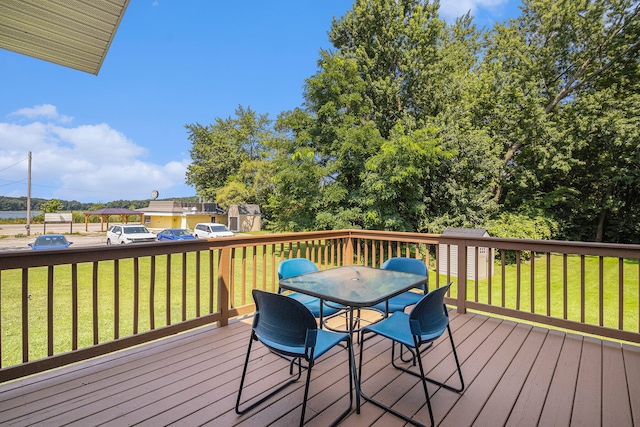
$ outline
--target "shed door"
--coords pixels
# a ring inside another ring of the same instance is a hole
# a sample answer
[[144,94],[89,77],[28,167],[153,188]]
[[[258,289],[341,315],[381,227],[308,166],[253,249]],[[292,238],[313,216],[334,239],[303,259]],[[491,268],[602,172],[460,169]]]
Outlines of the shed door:
[[238,217],[229,217],[229,226],[230,230],[235,231],[239,231],[238,226]]

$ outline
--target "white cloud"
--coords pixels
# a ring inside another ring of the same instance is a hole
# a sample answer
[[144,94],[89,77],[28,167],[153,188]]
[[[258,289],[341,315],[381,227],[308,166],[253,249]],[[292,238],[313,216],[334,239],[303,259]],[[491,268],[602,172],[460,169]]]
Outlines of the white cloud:
[[[36,121],[26,124],[0,122],[0,194],[10,196],[26,196],[27,160],[28,152],[32,151],[32,197],[53,198],[91,202],[96,201],[104,202],[121,199],[149,199],[154,189],[168,195],[185,193],[185,171],[191,160],[171,161],[165,164],[155,164],[144,160],[148,153],[145,149],[105,123],[72,127]],[[47,111],[51,117],[60,117],[53,106],[21,109],[12,116],[43,117]]]
[[21,116],[32,120],[42,118],[54,121],[58,123],[70,123],[73,119],[73,117],[62,115],[57,112],[57,108],[53,105],[49,104],[44,104],[28,108],[24,108],[14,112],[9,115],[10,117],[15,116]]
[[472,15],[476,15],[479,9],[492,9],[506,4],[509,0],[443,0],[439,10],[441,17],[448,21],[452,21],[470,11]]

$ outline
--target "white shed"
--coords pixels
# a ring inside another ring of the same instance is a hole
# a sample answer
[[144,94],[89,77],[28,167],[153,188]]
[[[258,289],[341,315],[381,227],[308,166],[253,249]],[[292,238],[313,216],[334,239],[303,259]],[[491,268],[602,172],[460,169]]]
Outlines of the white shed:
[[[439,246],[438,270],[439,274],[447,275],[447,265],[449,261],[450,272],[450,276],[457,277],[458,271],[458,249],[457,245],[453,245],[441,244]],[[485,247],[478,247],[478,280],[486,279],[489,275],[493,276],[493,262],[495,251],[494,249]],[[447,228],[442,234],[442,236],[468,237],[469,238],[490,237],[489,233],[484,229],[462,228]],[[476,269],[475,260],[475,247],[467,247],[467,278],[475,279],[475,273]]]

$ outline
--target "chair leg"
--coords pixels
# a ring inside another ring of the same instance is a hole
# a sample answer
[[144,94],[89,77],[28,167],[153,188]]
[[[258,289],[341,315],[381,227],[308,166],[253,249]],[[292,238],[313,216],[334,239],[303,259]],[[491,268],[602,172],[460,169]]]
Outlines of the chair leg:
[[421,353],[419,347],[416,342],[416,356],[420,372],[420,376],[424,391],[427,405],[430,417],[431,426],[434,426],[434,418],[428,391],[427,387],[426,378],[421,358]]
[[[353,345],[350,337],[345,340],[347,341],[346,348],[348,352],[349,382],[349,407],[339,415],[330,425],[332,427],[337,426],[351,411],[353,404],[353,400],[355,380],[355,363],[353,353]],[[306,405],[308,398],[308,393],[311,375],[311,368],[314,363],[310,361],[305,388],[300,423],[300,427],[303,427],[306,409]],[[360,398],[359,393],[356,393],[356,412],[360,414]]]
[[305,385],[304,395],[303,399],[301,415],[299,427],[303,427],[307,401],[311,375],[312,367],[313,363],[309,363],[309,367],[307,371],[307,377]]
[[[429,382],[455,392],[459,393],[463,392],[465,387],[462,374],[460,365],[452,335],[449,325],[447,325],[447,329],[449,334],[450,342],[453,350],[453,354],[456,364],[457,371],[459,376],[461,386],[458,388],[452,386],[438,381],[425,376],[424,379]],[[403,367],[399,366],[394,363],[394,353],[395,343],[392,343],[392,363],[395,368],[407,373],[420,378],[424,374],[419,374],[413,371]],[[416,352],[418,357],[418,361],[420,364],[420,352],[419,348],[416,348]]]
[[[349,404],[348,408],[339,415],[329,426],[337,426],[351,411],[353,405],[354,387],[357,389],[356,381],[357,373],[355,370],[355,363],[353,349],[353,341],[349,338],[345,341],[347,341],[346,348],[348,352],[349,362]],[[356,390],[355,394],[356,398],[356,413],[360,415],[360,395]]]
[[235,412],[240,415],[244,414],[261,404],[290,385],[298,381],[301,377],[301,365],[299,361],[298,365],[298,373],[296,377],[285,382],[262,398],[243,409],[240,409],[241,397],[249,361],[253,341],[257,339],[253,330],[251,336],[249,343],[244,365],[235,408]]
[[[424,427],[424,425],[410,417],[366,395],[361,389],[362,367],[363,362],[364,346],[365,339],[363,334],[368,331],[362,331],[363,335],[361,343],[359,362],[359,371],[357,377],[357,391],[364,400],[371,403],[380,408],[392,414],[410,424],[419,427]],[[427,394],[427,399],[429,411],[431,419],[431,426],[433,427],[433,415],[432,417],[430,402]],[[424,385],[426,391],[426,384],[425,386]]]

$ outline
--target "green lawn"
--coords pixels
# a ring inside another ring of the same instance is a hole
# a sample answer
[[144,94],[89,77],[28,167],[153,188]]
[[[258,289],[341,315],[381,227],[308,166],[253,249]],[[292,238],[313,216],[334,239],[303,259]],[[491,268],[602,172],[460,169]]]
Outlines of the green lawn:
[[[531,309],[532,294],[530,262],[521,263],[519,302],[520,310],[547,315],[547,262],[545,256],[537,256],[534,261],[534,283],[533,294],[534,310]],[[639,298],[638,294],[639,280],[639,268],[637,260],[625,260],[623,264],[623,330],[639,332]],[[618,328],[618,307],[619,301],[618,258],[605,258],[603,264],[603,323],[605,327]],[[599,324],[599,257],[585,257],[584,292],[585,322],[591,324]],[[581,299],[580,256],[567,256],[567,270],[566,293],[567,319],[577,321],[581,321]],[[563,256],[555,255],[550,258],[550,316],[563,318],[565,304],[563,270]],[[515,265],[510,265],[505,268],[504,278],[505,282],[504,307],[516,308],[517,298],[517,269]],[[502,270],[499,264],[495,264],[495,272],[491,282],[491,305],[502,306]],[[488,304],[488,280],[480,280],[478,284],[477,301]],[[476,301],[476,282],[470,279],[467,284],[467,300]],[[440,284],[446,283],[446,276],[440,275]],[[452,295],[456,296],[457,286],[452,286]],[[452,278],[453,283],[457,284],[457,279]]]

